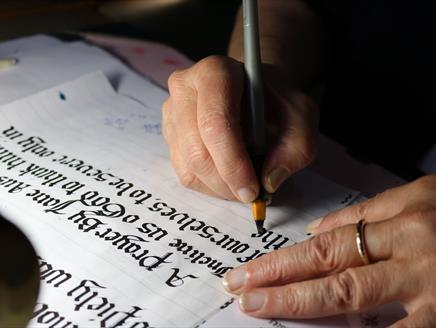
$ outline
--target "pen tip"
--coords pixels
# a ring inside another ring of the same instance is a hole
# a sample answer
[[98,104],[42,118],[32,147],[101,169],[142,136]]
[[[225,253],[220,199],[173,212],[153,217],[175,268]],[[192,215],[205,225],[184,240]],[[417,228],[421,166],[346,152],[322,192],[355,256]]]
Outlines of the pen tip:
[[263,234],[265,231],[265,229],[263,225],[264,221],[262,220],[256,220],[256,224],[257,230],[259,235]]

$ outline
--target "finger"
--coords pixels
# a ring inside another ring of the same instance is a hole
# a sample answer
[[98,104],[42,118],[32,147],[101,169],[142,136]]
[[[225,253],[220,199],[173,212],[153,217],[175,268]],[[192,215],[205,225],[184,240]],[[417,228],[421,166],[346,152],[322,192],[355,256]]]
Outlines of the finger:
[[188,188],[208,195],[214,197],[223,197],[217,194],[206,185],[194,174],[187,169],[184,165],[184,161],[178,157],[179,155],[176,149],[172,149],[174,150],[170,150],[170,156],[173,163],[174,169],[182,185]]
[[[316,236],[299,244],[272,252],[230,271],[226,274],[223,282],[225,287],[229,292],[237,294],[257,287],[282,285],[288,283],[311,279],[342,271],[350,267],[354,267],[365,264],[359,254],[356,242],[356,225],[348,225]],[[403,232],[395,230],[396,221],[389,221],[367,224],[365,228],[366,249],[370,260],[375,261],[391,259],[393,252],[393,241]]]
[[263,183],[268,192],[275,192],[283,181],[292,174],[305,167],[312,161],[316,152],[316,140],[318,121],[318,110],[314,102],[308,97],[302,94],[294,93],[286,99],[277,93],[275,90],[271,89],[269,98],[275,101],[269,105],[275,108],[278,114],[277,123],[279,130],[277,138],[267,157],[263,171]]
[[198,95],[196,90],[190,86],[189,75],[184,71],[172,75],[169,86],[173,96],[171,112],[170,125],[175,128],[171,132],[173,136],[170,148],[177,147],[177,156],[173,156],[173,164],[180,168],[176,171],[183,175],[179,176],[181,181],[184,186],[198,191],[203,191],[209,194],[211,190],[215,196],[227,199],[232,199],[233,195],[229,188],[219,175],[214,163],[200,136],[197,124],[197,99]]
[[354,223],[363,218],[369,222],[373,222],[387,219],[394,216],[402,211],[410,195],[407,185],[387,190],[369,199],[328,214],[325,217],[315,220],[308,225],[306,231],[312,234],[317,234],[348,224]]
[[415,312],[411,313],[406,317],[390,326],[390,328],[408,328],[412,327],[427,328],[431,328],[436,326],[436,312],[434,303],[423,306]]
[[[185,171],[185,175],[188,179],[182,178],[181,181],[184,186],[199,191],[198,187],[194,188],[197,183],[189,179],[189,174],[195,175],[196,179],[200,181],[202,185],[206,186],[217,197],[225,199],[233,199],[235,198],[233,194],[218,172],[213,161],[198,134],[191,132],[188,133],[182,138],[178,135],[178,146],[181,156],[180,162]],[[183,128],[183,124],[181,124],[181,128]]]
[[240,125],[240,115],[243,90],[243,75],[242,64],[232,61],[224,61],[218,57],[211,57],[200,65],[195,79],[193,80],[198,91],[198,115],[197,119],[200,135],[221,177],[235,196],[242,202],[249,202],[255,199],[258,192],[258,184],[255,173],[245,146]]
[[387,261],[361,267],[348,269],[340,273],[323,278],[296,283],[278,287],[255,289],[241,295],[240,300],[240,307],[244,312],[257,317],[292,318],[314,318],[334,315],[342,313],[362,311],[386,303],[403,298],[403,292],[407,273],[401,276],[397,273],[407,271],[402,262],[396,261]]

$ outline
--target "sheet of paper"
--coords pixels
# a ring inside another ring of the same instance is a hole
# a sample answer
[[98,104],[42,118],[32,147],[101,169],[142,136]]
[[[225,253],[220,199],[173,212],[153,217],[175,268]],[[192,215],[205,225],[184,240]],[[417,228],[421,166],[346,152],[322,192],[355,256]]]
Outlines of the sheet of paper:
[[82,33],[83,37],[93,43],[109,49],[126,59],[129,63],[137,72],[141,72],[165,89],[167,89],[167,80],[171,73],[178,69],[186,69],[195,63],[186,57],[186,56],[165,44],[136,39],[131,39],[124,37],[118,37],[111,35],[105,35],[89,33]]
[[[151,108],[159,107],[166,95],[165,91],[155,88],[149,88],[153,84],[142,76],[134,72],[126,65],[100,48],[89,45],[83,42],[62,43],[45,47],[32,47],[31,44],[37,44],[38,38],[13,56],[20,60],[17,66],[0,71],[0,105],[10,102],[46,89],[97,70],[104,72],[109,79],[112,85],[119,93],[127,96],[140,103]],[[16,40],[16,44],[23,46],[27,42]],[[12,48],[7,45],[7,49]]]
[[18,56],[22,53],[42,48],[46,49],[57,46],[62,45],[62,41],[53,37],[45,35],[35,35],[33,36],[25,37],[3,42],[0,43],[0,57]]
[[[213,199],[181,187],[171,167],[160,133],[159,108],[148,108],[133,100],[115,93],[103,75],[99,72],[0,107],[0,211],[25,231],[34,244],[41,259],[42,289],[31,327],[47,327],[59,320],[79,326],[144,327],[148,325],[161,327],[194,326],[217,311],[229,298],[222,288],[221,279],[226,271],[264,253],[305,239],[304,228],[307,221],[348,203],[358,194],[306,171],[296,176],[283,190],[269,210],[267,232],[260,236],[256,234],[249,207],[239,203]],[[149,95],[159,94],[159,90],[150,86]]]
[[[46,78],[47,86],[56,84],[65,73],[67,77],[73,73],[69,66],[64,64],[73,58],[73,64],[89,56],[94,59],[101,56],[107,60],[108,54],[104,52],[94,52],[95,48],[86,45],[80,42],[73,43],[73,45],[81,44],[72,52],[68,51],[70,47],[62,48],[63,42],[53,37],[42,35],[38,35],[0,43],[0,56],[33,57],[34,55],[44,57],[42,61],[43,65],[33,65],[31,70],[26,71],[21,67],[25,74],[21,74],[17,81],[17,85],[27,85],[29,77],[36,76],[38,81],[41,76]],[[111,58],[100,66],[112,76],[111,83],[135,99],[140,99],[147,107],[154,107],[147,104],[150,98],[147,93],[143,98],[143,90],[148,88],[149,82],[143,79],[132,78],[132,72],[117,60]],[[220,312],[206,323],[210,325],[221,326],[232,326],[232,322],[238,326],[265,326],[270,325],[277,326],[276,321],[261,321],[244,316],[238,315],[237,307],[234,302],[226,309]],[[405,314],[399,305],[378,309],[368,313],[349,317],[352,325],[357,327],[360,321],[361,325],[370,319],[374,326],[374,311],[380,315],[376,318],[381,325],[376,325],[381,327],[389,322],[394,322],[392,318],[399,318]],[[340,325],[336,316],[335,321],[328,320],[304,322],[304,325],[316,326],[322,322],[322,326],[327,326],[331,321],[335,327]],[[17,88],[24,94],[31,94],[42,89],[43,85],[35,83],[29,88]],[[56,68],[60,75],[46,75],[48,63],[54,59],[58,64]],[[156,133],[160,130],[160,124],[154,123],[144,126],[148,131]],[[130,50],[139,56],[143,56],[144,50],[133,44]],[[280,324],[293,328],[298,323],[280,321]],[[77,73],[88,71],[94,68],[84,65]],[[160,97],[156,95],[150,99],[157,100],[155,104],[162,100],[162,92]],[[115,121],[106,123],[120,126],[120,121]],[[53,54],[49,49],[59,47]],[[12,93],[6,93],[9,98]]]

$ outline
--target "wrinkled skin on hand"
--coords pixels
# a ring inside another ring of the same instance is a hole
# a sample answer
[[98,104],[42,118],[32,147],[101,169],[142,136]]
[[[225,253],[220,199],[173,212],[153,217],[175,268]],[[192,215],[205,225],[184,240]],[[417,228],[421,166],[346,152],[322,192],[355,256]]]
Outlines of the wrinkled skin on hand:
[[[388,190],[374,197],[360,203],[329,214],[308,227],[316,236],[301,243],[268,254],[230,271],[225,277],[224,284],[227,290],[240,296],[240,306],[243,311],[256,317],[275,318],[312,318],[366,310],[376,306],[396,300],[401,302],[409,316],[395,323],[392,327],[436,327],[436,175],[430,175],[403,186]],[[371,263],[365,266],[356,247],[356,224],[362,217],[368,222],[365,229],[366,246]]]
[[[242,63],[227,57],[211,56],[184,70],[174,72],[170,77],[168,83],[170,95],[163,105],[163,134],[169,149],[173,166],[182,184],[187,187],[207,194],[226,199],[237,199],[243,202],[249,202],[255,199],[259,189],[258,182],[244,140],[244,69]],[[274,192],[288,176],[308,165],[315,155],[315,144],[318,122],[318,109],[313,101],[302,93],[290,88],[266,71],[264,84],[269,144],[269,149],[263,169],[262,183],[269,192]]]

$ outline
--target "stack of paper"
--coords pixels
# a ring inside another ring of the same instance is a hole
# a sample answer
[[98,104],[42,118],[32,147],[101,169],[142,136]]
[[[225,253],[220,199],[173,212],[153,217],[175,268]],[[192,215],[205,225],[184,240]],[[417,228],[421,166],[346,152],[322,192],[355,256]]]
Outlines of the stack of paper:
[[[222,287],[221,278],[228,270],[272,250],[296,243],[306,238],[304,229],[309,220],[346,205],[358,196],[358,192],[342,187],[309,171],[300,172],[282,188],[276,206],[270,207],[267,230],[263,235],[255,235],[249,208],[243,204],[211,198],[181,187],[171,167],[166,147],[161,138],[160,105],[168,94],[102,50],[82,42],[64,43],[50,37],[39,36],[0,44],[0,56],[12,55],[19,58],[19,66],[0,72],[0,210],[4,216],[19,226],[30,238],[38,253],[41,273],[41,291],[30,327],[194,327],[201,324],[205,327],[272,327],[349,326],[351,322],[344,316],[314,321],[296,322],[252,319],[241,314]],[[391,318],[382,316],[378,321],[382,327]],[[361,320],[356,316],[350,320]]]

